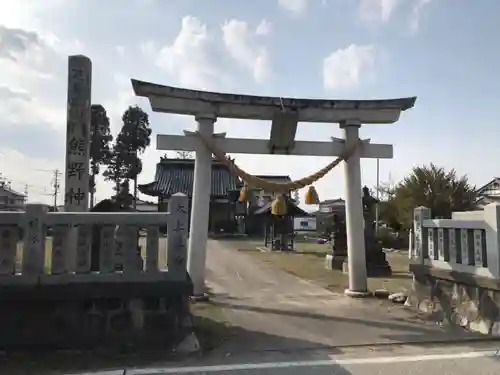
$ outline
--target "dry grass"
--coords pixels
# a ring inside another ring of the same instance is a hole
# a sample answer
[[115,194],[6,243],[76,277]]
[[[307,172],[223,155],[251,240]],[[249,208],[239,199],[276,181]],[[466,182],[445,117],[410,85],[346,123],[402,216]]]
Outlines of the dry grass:
[[[329,248],[328,244],[318,244],[304,241],[296,243],[296,251],[292,253],[251,251],[256,249],[252,243],[240,243],[238,247],[239,251],[247,251],[253,256],[266,263],[271,264],[299,277],[316,283],[330,290],[338,292],[343,292],[348,286],[348,275],[339,270],[329,270],[325,268],[325,256]],[[406,253],[388,253],[387,258],[393,270],[393,276],[385,278],[369,278],[368,285],[370,290],[385,289],[394,292],[409,290],[411,287],[412,278],[409,272],[409,261]],[[263,246],[261,240],[258,246]]]

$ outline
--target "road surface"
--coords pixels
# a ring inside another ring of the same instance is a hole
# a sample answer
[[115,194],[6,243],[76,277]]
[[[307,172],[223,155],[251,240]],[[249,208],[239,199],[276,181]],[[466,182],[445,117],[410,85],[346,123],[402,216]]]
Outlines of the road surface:
[[212,241],[208,243],[207,272],[207,281],[215,295],[213,302],[223,307],[225,316],[237,330],[237,337],[230,344],[230,353],[256,351],[310,349],[321,347],[342,347],[355,345],[396,344],[413,342],[454,341],[479,337],[461,330],[448,330],[432,322],[424,322],[411,312],[401,306],[374,299],[354,299],[346,297],[342,294],[332,292],[260,261],[248,253],[237,251],[237,244],[230,241]]
[[124,372],[118,372],[102,373],[102,375],[146,375],[177,374],[208,375],[213,374],[258,375],[301,375],[306,373],[312,375],[427,375],[431,374],[454,375],[492,375],[500,373],[500,351],[494,346],[485,347],[480,345],[477,349],[464,347],[443,347],[430,350],[420,347],[407,347],[394,350],[390,353],[379,353],[366,351],[343,355],[323,355],[323,358],[304,360],[298,360],[255,362],[236,363],[209,365],[140,369],[129,369]]

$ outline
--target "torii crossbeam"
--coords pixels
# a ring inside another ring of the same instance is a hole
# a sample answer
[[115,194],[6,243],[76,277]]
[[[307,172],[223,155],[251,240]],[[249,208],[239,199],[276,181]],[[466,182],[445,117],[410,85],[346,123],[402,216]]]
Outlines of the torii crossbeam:
[[[417,97],[386,100],[321,100],[252,96],[190,90],[140,81],[132,79],[132,84],[136,95],[148,98],[154,112],[194,115],[198,125],[197,131],[226,153],[259,154],[280,154],[322,156],[340,156],[343,151],[359,141],[359,129],[362,124],[388,124],[398,121],[401,112],[414,106]],[[171,150],[196,151],[189,248],[188,269],[194,284],[194,295],[203,295],[210,196],[209,188],[211,177],[211,153],[191,131],[183,135],[157,135],[157,150]],[[358,296],[367,294],[367,286],[361,182],[360,158],[393,158],[393,145],[365,143],[345,163],[346,217],[348,244],[349,287],[347,295]],[[214,124],[218,117],[272,121],[270,140],[226,138],[224,134],[214,134]],[[333,138],[327,142],[294,141],[298,121],[338,123],[343,133],[344,139]]]

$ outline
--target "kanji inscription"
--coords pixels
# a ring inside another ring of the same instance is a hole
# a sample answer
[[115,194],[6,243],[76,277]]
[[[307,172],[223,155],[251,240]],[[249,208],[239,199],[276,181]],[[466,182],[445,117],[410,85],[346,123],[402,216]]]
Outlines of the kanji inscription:
[[89,204],[88,200],[89,194],[89,146],[90,142],[91,100],[91,60],[84,56],[78,55],[69,57],[68,71],[67,130],[66,159],[65,182],[65,211],[70,212],[84,212],[88,210]]

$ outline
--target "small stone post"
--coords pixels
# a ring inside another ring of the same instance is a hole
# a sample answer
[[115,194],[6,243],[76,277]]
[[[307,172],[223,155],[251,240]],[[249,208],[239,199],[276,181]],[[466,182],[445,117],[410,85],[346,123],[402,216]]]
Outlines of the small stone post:
[[414,258],[415,262],[422,264],[424,263],[424,252],[425,246],[424,246],[427,242],[427,236],[424,236],[423,229],[423,221],[431,218],[431,211],[429,208],[421,206],[414,209],[413,231],[414,253]]
[[492,203],[484,207],[484,219],[486,226],[486,245],[488,269],[490,270],[493,278],[500,278],[500,204],[496,203]]
[[188,228],[188,198],[185,194],[177,193],[172,195],[169,201],[169,212],[167,222],[167,268],[172,277],[179,280],[184,280],[187,275],[187,250]]
[[43,273],[45,256],[45,240],[44,221],[47,210],[47,206],[40,204],[28,204],[25,215],[25,222],[23,238],[24,247],[23,249],[22,274],[28,276],[37,276]]

